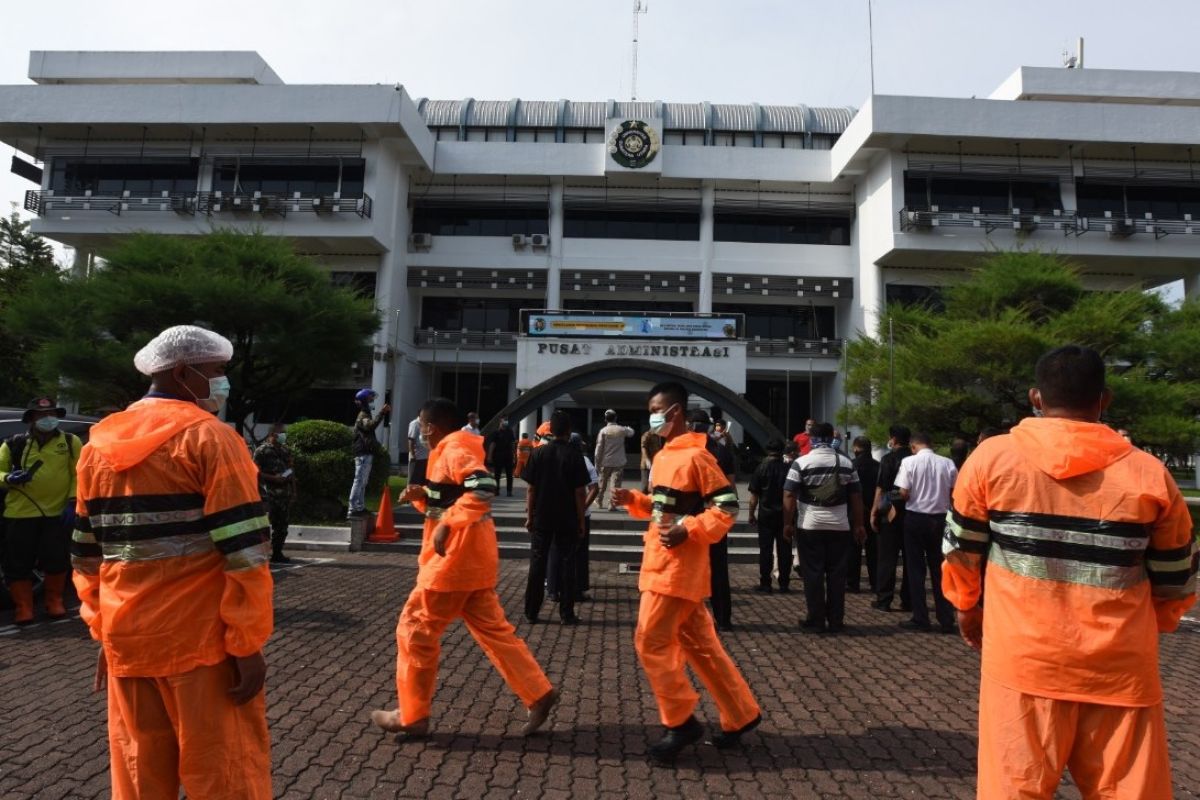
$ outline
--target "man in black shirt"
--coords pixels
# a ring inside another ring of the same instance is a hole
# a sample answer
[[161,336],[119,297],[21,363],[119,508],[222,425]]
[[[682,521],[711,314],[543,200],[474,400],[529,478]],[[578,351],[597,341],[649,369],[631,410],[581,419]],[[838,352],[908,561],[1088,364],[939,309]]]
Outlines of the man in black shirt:
[[502,473],[506,473],[506,482],[507,496],[512,497],[513,479],[513,467],[515,456],[516,437],[513,431],[509,426],[507,416],[500,419],[499,427],[490,434],[485,445],[486,463],[490,468],[499,490],[500,477]]
[[783,538],[783,489],[789,466],[782,460],[783,444],[780,440],[772,440],[766,444],[766,457],[751,476],[748,489],[751,494],[748,519],[751,525],[757,524],[759,549],[760,584],[757,591],[767,593],[771,592],[771,571],[777,560],[779,589],[781,593],[789,592],[792,557],[790,543]]
[[584,531],[584,515],[586,492],[590,479],[583,456],[577,448],[570,445],[571,421],[566,411],[555,411],[550,420],[551,441],[533,451],[521,477],[529,484],[526,500],[526,527],[531,535],[531,561],[525,597],[525,615],[528,622],[536,623],[544,600],[547,566],[551,545],[555,545],[559,564],[559,611],[562,624],[573,625],[579,621],[573,610],[576,596],[575,581],[575,552]]
[[[881,457],[871,519],[871,528],[878,534],[877,545],[876,599],[871,606],[880,610],[889,611],[896,592],[896,572],[897,562],[904,549],[904,538],[903,534],[905,505],[895,484],[901,461],[911,456],[910,441],[911,432],[905,425],[894,425],[889,430],[889,452]],[[911,604],[907,590],[907,554],[904,555],[905,568],[901,585],[900,598],[902,611],[911,611]]]
[[[864,519],[871,519],[880,464],[873,457],[871,440],[864,435],[854,438],[852,445],[852,462],[862,488],[862,500],[864,504]],[[865,544],[866,560],[870,591],[877,592],[877,547],[878,533],[868,528]],[[851,552],[847,576],[847,592],[856,593],[861,592],[861,575],[864,546],[856,544]]]
[[[711,591],[710,603],[718,631],[732,631],[732,603],[728,564],[728,536],[724,536],[720,541],[710,545]],[[706,436],[706,448],[716,459],[721,470],[730,480],[730,486],[734,485],[735,460],[728,445],[710,436]],[[697,408],[688,412],[688,430],[695,433],[708,433],[711,422],[708,412],[703,409]]]

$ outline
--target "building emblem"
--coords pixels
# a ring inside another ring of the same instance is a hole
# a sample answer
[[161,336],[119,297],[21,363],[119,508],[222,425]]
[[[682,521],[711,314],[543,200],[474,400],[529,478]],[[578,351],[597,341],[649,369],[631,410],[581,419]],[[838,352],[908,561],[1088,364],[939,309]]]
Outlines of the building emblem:
[[615,126],[609,136],[607,146],[611,158],[621,166],[630,169],[639,169],[653,162],[659,152],[661,144],[658,132],[644,121],[636,120],[626,120]]

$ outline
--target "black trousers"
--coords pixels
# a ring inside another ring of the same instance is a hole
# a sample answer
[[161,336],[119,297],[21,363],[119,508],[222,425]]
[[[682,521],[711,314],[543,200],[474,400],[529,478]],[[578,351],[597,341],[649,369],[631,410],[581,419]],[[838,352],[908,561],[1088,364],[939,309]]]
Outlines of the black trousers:
[[65,574],[70,568],[70,543],[71,531],[57,515],[52,517],[10,518],[5,520],[5,533],[3,573],[6,581],[28,581],[34,578],[33,572],[35,568],[46,574]]
[[760,585],[769,587],[771,583],[771,575],[774,564],[778,562],[778,582],[781,589],[789,586],[792,565],[791,544],[782,538],[783,516],[764,518],[761,514],[758,518],[758,536]]
[[904,550],[903,524],[905,516],[904,512],[898,512],[894,521],[889,522],[885,519],[880,520],[876,546],[877,550],[876,594],[879,605],[890,606],[896,593],[896,568],[902,552],[904,569],[899,593],[901,609],[908,610],[911,606],[907,588],[909,564],[910,558]]
[[[878,556],[878,535],[867,525],[865,544],[853,543],[848,564],[847,577],[847,590],[859,591],[861,587],[861,577],[864,549],[870,592],[877,592]],[[870,508],[864,510],[864,519],[869,521]]]
[[905,518],[905,541],[906,567],[909,595],[912,601],[912,619],[922,625],[930,624],[925,589],[926,567],[930,575],[937,619],[942,626],[947,628],[954,625],[956,616],[953,606],[944,596],[941,586],[942,546],[945,524],[945,514],[926,514],[908,511]]
[[716,624],[720,626],[731,626],[732,603],[728,561],[728,536],[724,536],[720,541],[710,545],[709,551],[711,574],[711,591],[710,604]]
[[[575,576],[575,600],[580,599],[582,593],[590,589],[590,555],[589,551],[590,543],[591,516],[585,516],[584,521],[585,528],[584,537],[576,542],[574,562]],[[562,592],[558,565],[559,559],[556,543],[551,545],[551,550],[548,562],[546,584],[551,595],[558,595]]]
[[493,477],[497,484],[497,491],[499,491],[500,477],[502,474],[506,474],[506,486],[507,496],[512,496],[513,482],[514,477],[513,472],[514,467],[512,463],[503,464],[501,463],[492,463]]
[[567,619],[574,617],[575,587],[575,553],[579,537],[575,525],[553,530],[535,528],[531,533],[531,561],[525,597],[525,614],[527,619],[538,618],[545,596],[545,585],[547,574],[547,566],[553,545],[557,564],[560,618]]
[[850,531],[819,531],[801,530],[797,532],[807,610],[806,622],[818,626],[828,625],[832,629],[840,628],[844,621],[846,570],[853,539]]
[[271,529],[271,541],[273,552],[281,553],[288,534],[288,530],[290,522],[290,502],[275,502],[269,501],[267,504],[269,525]]

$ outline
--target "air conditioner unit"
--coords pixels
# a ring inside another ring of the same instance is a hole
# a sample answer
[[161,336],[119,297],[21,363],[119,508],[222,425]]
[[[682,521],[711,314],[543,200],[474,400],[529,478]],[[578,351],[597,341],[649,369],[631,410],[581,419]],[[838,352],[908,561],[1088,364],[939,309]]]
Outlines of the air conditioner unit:
[[937,220],[933,212],[929,211],[909,210],[905,212],[905,221],[911,227],[929,229],[937,225]]
[[542,234],[534,234],[528,237],[529,243],[535,248],[547,248],[549,245],[549,239],[548,235]]
[[409,236],[409,241],[412,247],[416,249],[429,249],[432,244],[432,235],[428,233],[414,233]]
[[1105,225],[1105,229],[1111,238],[1126,238],[1135,233],[1135,227],[1131,219],[1115,219]]
[[511,236],[514,249],[520,249],[524,248],[527,242],[527,238],[524,234],[516,233]]

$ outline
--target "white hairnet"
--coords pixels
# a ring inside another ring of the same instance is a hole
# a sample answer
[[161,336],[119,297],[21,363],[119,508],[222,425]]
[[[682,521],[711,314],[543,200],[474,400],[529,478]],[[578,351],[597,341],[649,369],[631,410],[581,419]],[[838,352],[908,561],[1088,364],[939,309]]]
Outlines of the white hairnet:
[[134,356],[134,364],[137,370],[147,376],[169,369],[175,366],[229,361],[233,354],[233,347],[230,341],[219,334],[197,326],[181,325],[163,330]]

